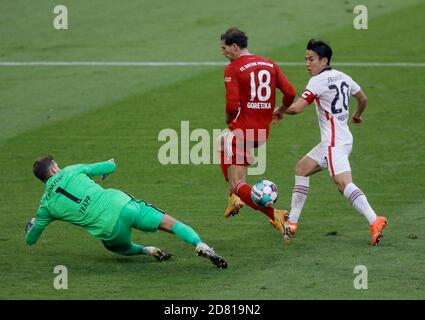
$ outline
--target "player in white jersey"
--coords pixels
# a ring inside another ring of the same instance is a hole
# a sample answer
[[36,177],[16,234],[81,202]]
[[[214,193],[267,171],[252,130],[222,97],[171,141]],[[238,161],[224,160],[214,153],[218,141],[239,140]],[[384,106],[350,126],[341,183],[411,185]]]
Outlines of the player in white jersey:
[[367,97],[356,82],[344,73],[331,68],[330,63],[332,55],[332,50],[330,46],[322,41],[313,40],[308,41],[305,57],[307,69],[311,76],[306,88],[300,98],[287,109],[283,106],[275,111],[273,116],[274,122],[280,121],[284,113],[292,115],[300,113],[314,101],[316,105],[316,109],[321,133],[321,142],[299,161],[295,168],[295,185],[293,189],[291,208],[289,219],[292,234],[296,232],[298,225],[298,220],[307,197],[309,189],[309,176],[327,168],[338,189],[350,202],[352,206],[368,220],[372,237],[370,241],[370,245],[377,245],[382,235],[382,230],[387,224],[387,219],[381,216],[377,216],[363,193],[352,181],[351,169],[348,159],[352,149],[353,138],[348,126],[349,111],[348,102],[350,96],[354,96],[357,101],[357,108],[352,117],[352,121],[359,125],[362,121],[361,116],[367,104]]

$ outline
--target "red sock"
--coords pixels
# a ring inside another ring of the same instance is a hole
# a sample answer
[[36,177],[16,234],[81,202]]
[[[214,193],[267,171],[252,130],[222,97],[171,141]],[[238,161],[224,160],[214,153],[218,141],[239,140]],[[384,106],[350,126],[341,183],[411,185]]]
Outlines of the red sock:
[[241,200],[252,208],[256,210],[258,210],[262,212],[271,219],[274,220],[274,211],[273,207],[268,207],[264,208],[257,205],[252,201],[251,196],[251,188],[248,184],[244,182],[240,182],[235,188],[235,193]]

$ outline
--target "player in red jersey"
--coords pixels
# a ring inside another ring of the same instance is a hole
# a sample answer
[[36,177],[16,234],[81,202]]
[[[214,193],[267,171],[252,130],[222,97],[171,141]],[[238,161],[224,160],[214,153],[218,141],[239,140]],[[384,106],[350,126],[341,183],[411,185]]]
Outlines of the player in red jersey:
[[283,93],[282,104],[286,107],[291,105],[297,92],[274,61],[250,53],[247,48],[247,37],[245,33],[236,28],[231,28],[221,35],[221,47],[225,56],[232,62],[224,70],[224,79],[226,90],[226,120],[229,130],[219,138],[219,149],[221,156],[221,168],[229,187],[229,197],[228,206],[225,212],[225,217],[237,214],[240,208],[245,204],[264,213],[280,231],[285,239],[289,239],[290,234],[285,210],[276,210],[271,207],[264,208],[256,205],[251,198],[251,187],[246,182],[247,166],[253,163],[252,150],[265,143],[269,135],[269,131],[276,100],[276,87]]

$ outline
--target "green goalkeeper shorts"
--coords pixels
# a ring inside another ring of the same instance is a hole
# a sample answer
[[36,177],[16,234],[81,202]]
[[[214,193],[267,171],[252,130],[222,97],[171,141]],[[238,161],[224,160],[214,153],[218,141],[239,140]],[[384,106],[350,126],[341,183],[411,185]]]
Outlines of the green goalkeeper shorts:
[[143,200],[133,199],[121,210],[120,215],[111,237],[108,241],[118,240],[118,238],[125,239],[131,239],[131,229],[134,228],[148,233],[156,231],[159,227],[162,219],[165,213],[161,210]]
[[127,255],[140,254],[143,252],[143,247],[132,242],[131,235],[132,228],[134,228],[149,233],[157,230],[164,215],[164,212],[150,204],[147,203],[142,200],[133,199],[121,210],[119,218],[115,226],[111,238],[102,240],[103,243],[106,248],[116,253]]
[[130,223],[132,227],[142,231],[149,232],[153,232],[157,230],[164,215],[164,212],[156,207],[142,200],[137,199],[133,199],[122,209],[120,214],[120,218]]

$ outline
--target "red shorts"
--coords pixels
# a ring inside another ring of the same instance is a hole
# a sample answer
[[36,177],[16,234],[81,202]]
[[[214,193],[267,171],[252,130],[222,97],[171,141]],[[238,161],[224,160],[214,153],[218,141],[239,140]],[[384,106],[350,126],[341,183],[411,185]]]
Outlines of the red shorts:
[[228,168],[232,165],[248,166],[254,163],[253,150],[259,146],[259,143],[255,141],[246,141],[243,136],[238,136],[234,131],[230,131],[220,136],[220,148],[218,149],[220,153],[220,163],[222,172],[226,180],[228,180]]

